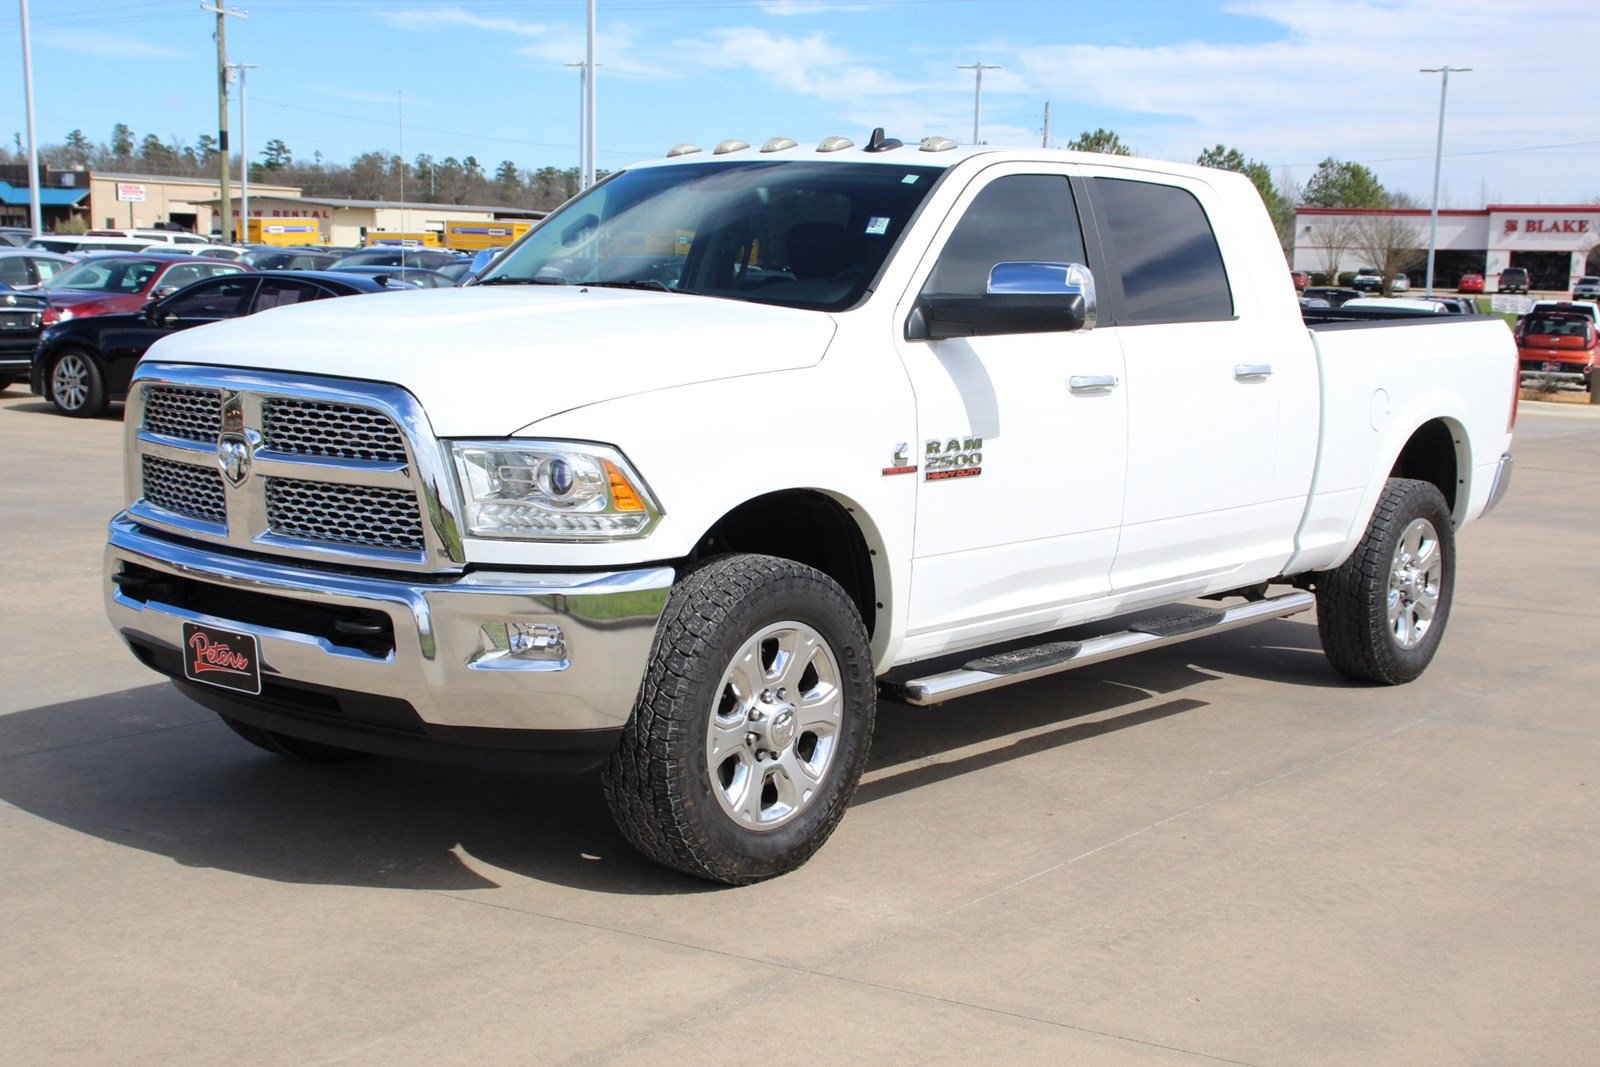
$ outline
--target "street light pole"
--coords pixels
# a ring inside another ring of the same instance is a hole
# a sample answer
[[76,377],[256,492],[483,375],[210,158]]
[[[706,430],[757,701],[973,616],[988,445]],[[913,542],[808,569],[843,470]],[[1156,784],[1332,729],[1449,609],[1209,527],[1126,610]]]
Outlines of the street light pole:
[[247,69],[258,69],[260,65],[239,63],[231,65],[230,69],[236,72],[239,80],[241,109],[240,114],[241,190],[241,238],[248,242],[249,206],[248,152],[247,125]]
[[595,51],[596,25],[596,0],[587,0],[587,49],[583,83],[586,156],[582,178],[582,189],[594,185],[596,168],[595,155],[595,88],[596,74]]
[[1442,160],[1442,146],[1449,75],[1453,72],[1470,72],[1472,68],[1454,68],[1447,65],[1438,68],[1421,68],[1420,73],[1442,73],[1441,92],[1436,143],[1435,164],[1430,222],[1430,238],[1426,276],[1427,295],[1433,295],[1434,289],[1439,203],[1439,194]]
[[958,69],[975,71],[975,90],[973,132],[972,142],[975,146],[980,143],[981,104],[983,73],[986,70],[1004,69],[1000,66],[979,63],[970,65],[959,65]]
[[584,61],[563,64],[570,68],[578,68],[580,75],[579,111],[579,155],[578,166],[580,192],[583,187],[584,178],[588,168],[588,128],[587,119],[588,109],[587,86],[588,64]]
[[20,17],[24,83],[26,103],[26,123],[28,143],[30,215],[33,233],[36,238],[42,234],[42,212],[39,188],[38,160],[31,62],[31,48],[28,7],[27,0],[20,0]]

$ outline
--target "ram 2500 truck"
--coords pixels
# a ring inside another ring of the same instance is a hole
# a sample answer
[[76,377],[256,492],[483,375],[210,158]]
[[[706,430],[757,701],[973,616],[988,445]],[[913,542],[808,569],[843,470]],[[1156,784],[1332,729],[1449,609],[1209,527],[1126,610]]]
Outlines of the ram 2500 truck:
[[607,800],[626,837],[655,860],[709,879],[746,884],[801,865],[833,831],[865,766],[878,694],[922,706],[1313,608],[1331,665],[1350,677],[1391,685],[1415,678],[1435,654],[1451,609],[1457,530],[1492,507],[1508,483],[1518,357],[1507,327],[1493,318],[1305,323],[1270,220],[1249,181],[1232,173],[1128,158],[892,141],[877,134],[867,143],[690,146],[616,174],[553,213],[467,288],[324,301],[187,331],[157,342],[138,371],[126,408],[126,509],[111,522],[104,566],[109,618],[135,654],[262,749],[317,761],[368,753],[601,770]]

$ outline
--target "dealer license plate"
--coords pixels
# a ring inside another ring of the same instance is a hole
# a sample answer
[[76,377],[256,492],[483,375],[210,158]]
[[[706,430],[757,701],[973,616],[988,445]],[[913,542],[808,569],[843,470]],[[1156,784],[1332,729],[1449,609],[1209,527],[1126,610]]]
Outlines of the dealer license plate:
[[261,685],[258,645],[255,635],[236,632],[209,625],[185,623],[183,627],[184,675],[189,680],[254,695],[260,695]]

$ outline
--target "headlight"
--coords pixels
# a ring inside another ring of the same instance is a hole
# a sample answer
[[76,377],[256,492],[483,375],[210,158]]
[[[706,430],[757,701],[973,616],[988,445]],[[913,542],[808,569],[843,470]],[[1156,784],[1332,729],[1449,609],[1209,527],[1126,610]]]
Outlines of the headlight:
[[647,487],[620,453],[604,445],[535,441],[452,441],[451,448],[461,485],[468,535],[538,540],[605,541],[639,537],[647,534],[663,513]]

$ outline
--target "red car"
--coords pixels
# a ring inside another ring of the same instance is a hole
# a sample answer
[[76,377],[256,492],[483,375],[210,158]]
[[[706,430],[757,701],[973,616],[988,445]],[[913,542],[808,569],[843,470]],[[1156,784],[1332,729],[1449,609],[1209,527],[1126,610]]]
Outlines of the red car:
[[1291,277],[1295,291],[1302,294],[1310,284],[1310,278],[1308,273],[1303,271],[1295,270],[1291,272]]
[[1483,293],[1485,281],[1483,275],[1478,273],[1466,273],[1461,276],[1458,285],[1458,293]]
[[94,315],[135,312],[151,299],[166,295],[192,282],[223,274],[239,273],[247,269],[237,264],[179,253],[107,253],[87,257],[75,266],[56,274],[38,289],[50,302],[43,313],[43,325]]
[[1537,312],[1524,318],[1516,330],[1520,364],[1523,373],[1564,375],[1570,381],[1577,375],[1586,384],[1600,356],[1600,338],[1593,323],[1586,315],[1555,312]]

